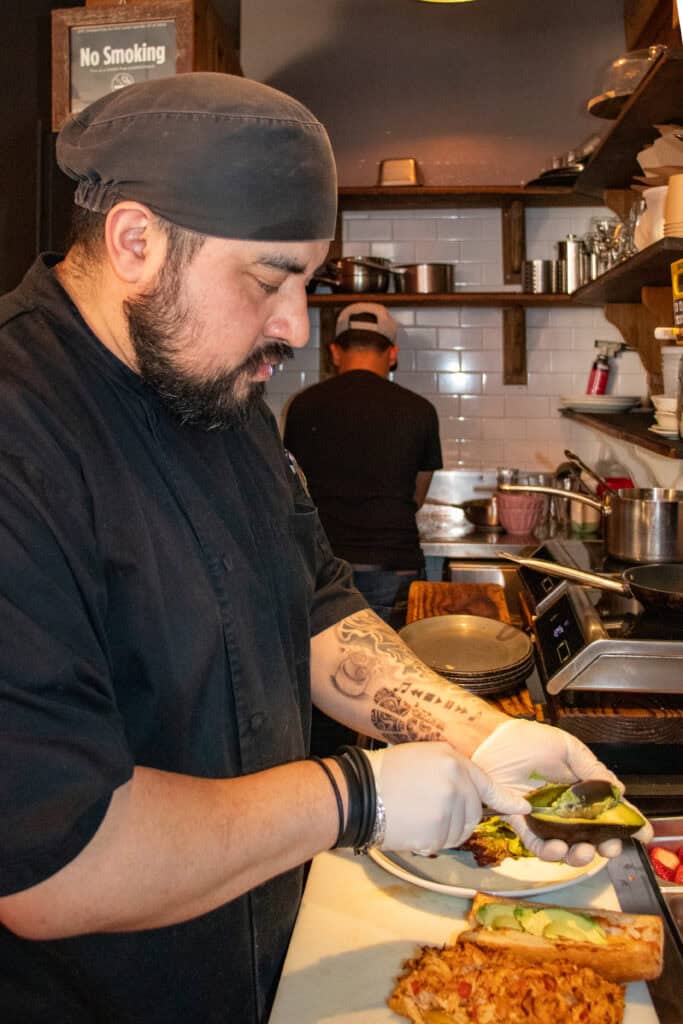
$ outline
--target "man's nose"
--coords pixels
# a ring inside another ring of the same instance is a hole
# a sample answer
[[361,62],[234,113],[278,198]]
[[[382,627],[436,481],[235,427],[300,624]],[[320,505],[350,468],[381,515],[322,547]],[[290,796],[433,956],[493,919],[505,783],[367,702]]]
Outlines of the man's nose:
[[310,333],[310,325],[308,311],[307,294],[303,283],[297,282],[297,287],[291,289],[287,294],[283,294],[277,310],[268,325],[267,333],[271,336],[276,336],[295,348],[300,348],[305,346],[309,339]]

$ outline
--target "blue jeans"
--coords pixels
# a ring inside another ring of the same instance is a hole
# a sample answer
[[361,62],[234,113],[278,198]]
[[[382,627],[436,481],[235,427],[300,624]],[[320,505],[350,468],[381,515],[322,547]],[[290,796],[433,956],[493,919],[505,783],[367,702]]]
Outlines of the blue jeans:
[[397,630],[405,625],[407,610],[408,591],[412,582],[426,579],[425,569],[396,571],[379,567],[354,567],[354,583],[367,600],[373,611],[392,627]]

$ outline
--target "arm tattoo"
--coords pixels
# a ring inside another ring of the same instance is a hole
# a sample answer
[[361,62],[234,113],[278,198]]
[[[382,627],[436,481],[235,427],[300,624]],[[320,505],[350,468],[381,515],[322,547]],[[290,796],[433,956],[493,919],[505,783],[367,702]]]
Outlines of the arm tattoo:
[[332,683],[340,693],[349,698],[369,697],[373,704],[370,715],[373,726],[390,743],[420,740],[441,740],[445,733],[445,719],[455,714],[463,716],[464,721],[473,722],[482,715],[477,701],[468,702],[463,692],[450,684],[427,666],[386,626],[370,610],[360,612],[339,623],[337,629],[342,655],[338,667],[331,677]]

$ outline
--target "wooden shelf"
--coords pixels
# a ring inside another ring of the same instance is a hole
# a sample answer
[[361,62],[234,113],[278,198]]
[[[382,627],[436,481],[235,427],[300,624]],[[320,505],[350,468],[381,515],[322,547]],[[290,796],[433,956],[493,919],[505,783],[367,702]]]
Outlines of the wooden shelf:
[[671,285],[671,263],[683,257],[683,238],[665,237],[652,244],[575,291],[570,297],[577,303],[591,305],[602,305],[608,303],[636,303],[641,301],[641,289],[645,286],[666,287]]
[[594,199],[577,193],[573,188],[567,187],[477,186],[349,186],[339,188],[339,209],[353,210],[368,209],[397,209],[454,206],[472,208],[502,207],[514,200],[521,201],[526,206],[540,206],[545,207],[594,205]]
[[654,124],[683,123],[683,49],[674,49],[664,53],[653,65],[640,83],[603,139],[574,186],[574,190],[582,195],[602,198],[604,190],[629,188],[634,177],[643,174],[636,158],[639,151],[659,136]]
[[[377,302],[385,305],[402,306],[464,306],[487,307],[521,307],[570,306],[575,304],[573,296],[566,294],[534,294],[518,292],[472,292],[419,294],[391,293],[350,293],[316,294],[309,295],[308,304],[313,307],[342,306],[356,302]],[[602,304],[597,300],[596,305]]]
[[653,414],[629,412],[625,413],[601,414],[579,413],[568,409],[561,409],[561,415],[623,441],[631,443],[665,457],[675,459],[683,459],[683,440],[670,440],[656,435],[647,429],[655,422]]

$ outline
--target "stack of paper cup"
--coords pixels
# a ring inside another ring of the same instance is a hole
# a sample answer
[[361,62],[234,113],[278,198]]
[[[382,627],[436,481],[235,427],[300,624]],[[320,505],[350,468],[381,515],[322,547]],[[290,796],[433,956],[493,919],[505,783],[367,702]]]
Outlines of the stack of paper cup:
[[664,206],[664,236],[683,237],[683,174],[675,174],[669,178],[667,191]]

